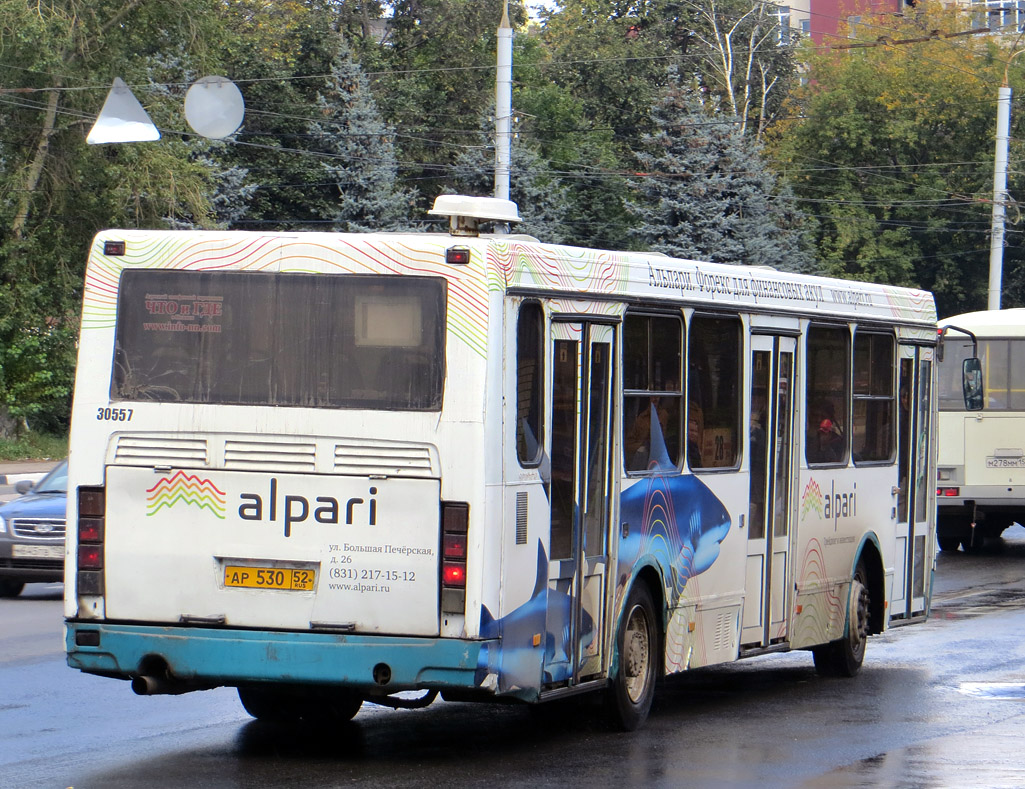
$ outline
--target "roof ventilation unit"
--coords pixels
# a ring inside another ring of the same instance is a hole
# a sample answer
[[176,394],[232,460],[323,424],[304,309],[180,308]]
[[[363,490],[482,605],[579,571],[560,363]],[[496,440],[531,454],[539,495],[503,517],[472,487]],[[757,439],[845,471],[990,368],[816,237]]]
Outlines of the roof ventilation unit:
[[433,209],[427,213],[434,216],[447,216],[450,220],[450,231],[452,235],[463,236],[478,236],[480,223],[488,222],[517,223],[521,221],[516,203],[505,199],[456,195],[441,195],[436,198]]

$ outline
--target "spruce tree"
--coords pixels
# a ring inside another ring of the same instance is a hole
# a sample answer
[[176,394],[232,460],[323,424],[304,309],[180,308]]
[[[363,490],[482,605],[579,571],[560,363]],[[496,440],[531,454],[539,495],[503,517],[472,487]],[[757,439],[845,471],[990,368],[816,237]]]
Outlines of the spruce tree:
[[633,232],[638,240],[652,250],[672,256],[738,264],[766,265],[785,270],[802,271],[810,268],[810,255],[803,249],[798,219],[791,207],[793,201],[768,167],[756,142],[744,136],[737,118],[718,113],[700,89],[683,84],[675,70],[671,68],[668,83],[651,109],[655,132],[645,136],[643,150],[636,155],[645,174],[638,187],[639,198],[631,207],[639,223]]
[[317,209],[323,219],[329,220],[337,230],[350,232],[406,229],[409,224],[409,207],[415,196],[413,192],[402,188],[398,178],[398,167],[393,134],[382,118],[363,70],[353,59],[349,45],[339,36],[338,49],[332,61],[328,84],[316,99],[316,115],[321,119],[309,124],[312,144],[327,156],[319,164],[325,180],[330,186],[330,200],[319,202]]
[[[538,152],[517,135],[512,140],[510,170],[510,199],[517,204],[521,221],[512,231],[533,235],[545,243],[572,243],[571,232],[568,222],[569,206],[568,191]],[[452,170],[452,187],[459,193],[487,196],[493,194],[495,169],[494,108],[481,119],[480,145],[467,148],[458,156]]]

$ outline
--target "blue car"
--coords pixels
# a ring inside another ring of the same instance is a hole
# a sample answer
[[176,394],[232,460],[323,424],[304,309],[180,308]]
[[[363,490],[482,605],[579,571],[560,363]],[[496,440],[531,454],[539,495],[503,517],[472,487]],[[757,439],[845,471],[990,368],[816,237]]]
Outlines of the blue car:
[[19,595],[26,582],[50,582],[63,581],[68,465],[64,459],[34,486],[21,483],[15,488],[21,493],[23,484],[28,492],[16,499],[0,506],[0,597],[13,597]]

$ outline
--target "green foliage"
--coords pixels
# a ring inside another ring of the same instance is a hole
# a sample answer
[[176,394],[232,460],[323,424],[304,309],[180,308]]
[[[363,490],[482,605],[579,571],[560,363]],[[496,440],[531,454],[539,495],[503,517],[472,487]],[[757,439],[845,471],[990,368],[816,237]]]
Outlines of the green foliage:
[[[399,144],[406,178],[416,180],[421,198],[420,215],[446,187],[451,168],[468,140],[476,135],[479,115],[494,100],[497,29],[502,14],[503,0],[397,0],[393,5],[388,35],[372,62],[377,71],[371,80],[374,93],[385,120],[401,133]],[[521,0],[509,2],[510,22],[515,27],[523,24],[527,17]]]
[[698,89],[683,84],[672,67],[666,89],[651,110],[657,131],[645,138],[646,148],[637,155],[645,172],[637,187],[640,198],[633,209],[637,219],[636,236],[649,248],[672,256],[751,265],[766,265],[788,270],[807,270],[810,261],[801,246],[801,236],[787,202],[785,189],[782,194],[757,145],[744,136],[740,118],[716,111],[715,101]]
[[[67,422],[82,276],[89,239],[103,226],[394,229],[422,218],[434,197],[445,190],[492,194],[496,30],[503,0],[236,0],[0,1],[0,125],[0,412],[58,429]],[[983,306],[986,290],[995,94],[1010,53],[1005,42],[972,37],[828,52],[809,48],[798,56],[781,35],[772,6],[750,0],[561,0],[528,30],[524,0],[513,0],[515,144],[511,187],[529,231],[547,240],[612,249],[648,246],[677,254],[804,268],[810,263],[798,240],[810,228],[818,268],[837,275],[933,289],[942,315]],[[188,132],[180,109],[187,85],[199,75],[220,73],[238,82],[248,107],[242,129],[228,141],[210,142]],[[126,80],[164,134],[159,143],[88,147],[83,141],[115,75]],[[969,26],[963,15],[919,11],[866,21],[897,39],[924,39],[923,30],[960,31]],[[1025,254],[1019,212],[1011,205],[1005,259],[1005,305],[1025,304]],[[1013,116],[1010,193],[1019,189],[1025,114]],[[666,77],[672,64],[702,91],[688,95]],[[1017,96],[1025,87],[1022,58],[1008,71]],[[797,60],[809,66],[807,84],[795,90]],[[766,167],[759,143],[767,139],[775,171]]]
[[[548,243],[565,243],[569,242],[567,222],[567,189],[557,181],[540,155],[521,139],[515,139],[511,147],[510,198],[517,203],[522,222],[513,227],[513,232],[531,234]],[[493,124],[493,112],[485,114],[481,123],[480,145],[466,150],[457,160],[453,169],[453,181],[457,192],[473,194],[488,194],[493,190],[494,176],[495,148],[489,140]]]
[[631,158],[632,141],[652,128],[648,113],[658,91],[664,83],[667,62],[673,53],[679,53],[685,44],[667,31],[661,0],[633,3],[610,0],[566,0],[545,17],[543,39],[554,63],[545,70],[549,78],[581,102],[584,114],[598,127],[612,130],[620,159],[625,162]]
[[409,208],[414,196],[414,191],[400,189],[397,184],[397,165],[393,135],[382,119],[362,70],[352,59],[351,51],[345,40],[339,39],[326,89],[317,96],[318,121],[311,124],[311,142],[330,156],[321,163],[325,178],[330,184],[334,203],[326,206],[324,217],[332,221],[335,229],[345,232],[407,229],[409,224]]
[[[546,69],[537,38],[522,37],[517,40],[514,63],[520,64],[516,69],[516,87],[513,98],[515,107],[517,139],[536,152],[536,157],[547,163],[548,178],[558,178],[560,193],[560,236],[568,243],[586,247],[621,249],[633,245],[628,232],[631,220],[625,208],[630,194],[627,180],[620,174],[621,166],[611,128],[596,127],[595,121],[587,115],[582,101],[565,88],[548,81],[545,76]],[[513,165],[514,175],[519,165],[514,159]]]
[[[821,264],[833,275],[926,288],[934,292],[941,316],[986,307],[996,94],[1008,53],[999,51],[996,40],[980,38],[953,42],[937,39],[893,47],[877,47],[833,53],[807,52],[811,76],[794,109],[803,118],[781,126],[773,147],[806,211],[817,216],[815,244]],[[903,22],[887,19],[895,39],[921,39],[922,25],[939,31],[968,29],[969,20],[955,12],[926,14]],[[1019,235],[1011,234],[1006,259],[1011,286],[1023,276]],[[1015,117],[1011,137],[1023,137],[1025,117]],[[1009,184],[1012,195],[1021,178],[1012,174]],[[1025,87],[1012,70],[1012,84]]]
[[[198,68],[207,63],[205,41],[219,6],[214,0],[125,1],[25,3],[19,0],[0,0],[0,56],[5,64],[18,64],[0,71],[0,89],[19,99],[0,103],[0,237],[0,406],[13,418],[60,429],[68,419],[81,286],[88,244],[96,231],[105,226],[163,227],[167,217],[185,213],[202,221],[208,214],[209,173],[188,156],[189,144],[166,133],[162,143],[127,146],[87,146],[84,140],[107,90],[116,75],[134,87],[145,86],[154,72],[164,81],[180,81],[190,61]],[[166,130],[178,126],[169,95],[148,96],[140,90],[142,100],[157,124]],[[160,68],[158,55],[177,54],[177,67]]]
[[[73,316],[59,312],[60,306],[53,297],[57,290],[40,284],[17,289],[7,288],[0,291],[0,406],[0,412],[20,424],[27,423],[45,430],[60,431],[67,429],[68,405],[73,379],[75,337]],[[54,314],[58,317],[40,317]]]
[[29,430],[19,437],[13,438],[0,438],[0,460],[54,460],[63,458],[68,455],[68,442],[66,433],[52,434],[33,430]]

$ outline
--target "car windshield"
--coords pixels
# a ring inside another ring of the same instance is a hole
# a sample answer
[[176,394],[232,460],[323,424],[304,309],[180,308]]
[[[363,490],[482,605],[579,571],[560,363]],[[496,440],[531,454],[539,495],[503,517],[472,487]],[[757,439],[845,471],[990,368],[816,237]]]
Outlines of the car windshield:
[[37,485],[32,488],[31,492],[36,493],[67,493],[68,462],[65,460],[52,469]]

